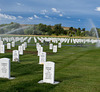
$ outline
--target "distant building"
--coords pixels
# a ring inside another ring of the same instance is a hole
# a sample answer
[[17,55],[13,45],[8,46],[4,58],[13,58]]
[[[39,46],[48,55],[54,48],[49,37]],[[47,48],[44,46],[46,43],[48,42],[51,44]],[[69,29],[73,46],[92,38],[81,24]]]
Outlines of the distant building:
[[70,27],[63,27],[64,30],[69,30]]

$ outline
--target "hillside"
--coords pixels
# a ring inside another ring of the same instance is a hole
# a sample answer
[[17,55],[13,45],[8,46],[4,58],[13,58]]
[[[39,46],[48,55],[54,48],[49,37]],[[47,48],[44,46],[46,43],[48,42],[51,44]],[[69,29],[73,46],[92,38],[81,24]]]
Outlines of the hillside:
[[[69,27],[65,27],[60,24],[56,24],[53,26],[40,23],[41,24],[21,24],[12,22],[9,24],[4,24],[0,25],[0,34],[11,34],[26,35],[50,35],[63,36],[67,36],[74,37],[78,36],[83,37],[88,37],[92,36],[90,37],[95,37],[97,36],[95,31],[94,28],[90,28],[92,29],[90,31],[86,31],[85,28],[79,28]],[[100,37],[100,29],[98,28],[97,27],[97,32]]]

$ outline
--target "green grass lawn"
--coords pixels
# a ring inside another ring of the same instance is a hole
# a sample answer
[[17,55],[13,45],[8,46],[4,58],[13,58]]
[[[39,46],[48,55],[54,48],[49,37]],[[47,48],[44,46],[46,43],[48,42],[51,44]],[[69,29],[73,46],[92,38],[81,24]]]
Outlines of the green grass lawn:
[[[59,51],[57,53],[53,53],[46,44],[45,46],[44,44],[44,51],[47,52],[47,61],[51,61],[55,62],[55,81],[59,81],[60,83],[56,85],[49,84],[43,83],[45,84],[38,84],[38,80],[39,81],[43,79],[43,65],[39,65],[39,58],[37,55],[35,46],[28,46],[28,49],[27,47],[26,51],[30,51],[34,53],[24,53],[24,55],[20,56],[20,62],[12,62],[12,53],[9,52],[4,54],[0,54],[0,58],[5,58],[3,57],[10,58],[11,60],[11,76],[16,78],[12,80],[4,79],[0,78],[0,92],[100,92],[100,48],[92,47],[78,47],[62,46],[62,48],[57,50]],[[17,49],[17,47],[13,48],[11,49]]]

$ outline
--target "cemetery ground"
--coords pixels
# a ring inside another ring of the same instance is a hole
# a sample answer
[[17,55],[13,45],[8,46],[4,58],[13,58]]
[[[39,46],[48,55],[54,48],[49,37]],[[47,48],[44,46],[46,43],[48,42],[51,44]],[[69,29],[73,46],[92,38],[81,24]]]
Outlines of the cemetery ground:
[[[39,62],[39,58],[37,55],[36,45],[28,45],[27,49],[24,51],[24,55],[20,56],[20,62],[12,62],[12,50],[16,50],[18,48],[17,46],[12,48],[11,50],[5,50],[6,53],[4,54],[0,54],[0,58],[9,58],[11,61],[11,77],[15,77],[16,78],[12,80],[0,78],[0,92],[63,92],[100,92],[100,48],[97,48],[93,46],[90,47],[86,46],[81,47],[63,46],[66,44],[61,44],[63,45],[62,48],[58,48],[58,49],[57,53],[53,53],[52,50],[49,50],[48,44],[43,44],[43,51],[47,53],[47,61],[50,61],[55,62],[55,81],[59,81],[61,83],[54,85],[47,83],[39,84],[38,82],[43,79],[43,65],[38,64]],[[35,44],[32,39],[32,41],[28,44]]]

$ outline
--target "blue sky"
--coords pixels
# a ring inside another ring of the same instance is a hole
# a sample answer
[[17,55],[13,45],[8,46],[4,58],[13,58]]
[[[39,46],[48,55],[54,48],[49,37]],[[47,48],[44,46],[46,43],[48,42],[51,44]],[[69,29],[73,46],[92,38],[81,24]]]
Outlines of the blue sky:
[[89,20],[92,20],[95,26],[99,28],[100,28],[100,1],[98,0],[0,0],[0,24],[13,22],[17,22],[23,24],[33,24],[44,23],[42,24],[52,25],[61,23],[62,25],[63,26],[70,27],[72,26],[76,28],[80,27],[81,28],[86,28],[88,31],[91,27],[91,24]]

